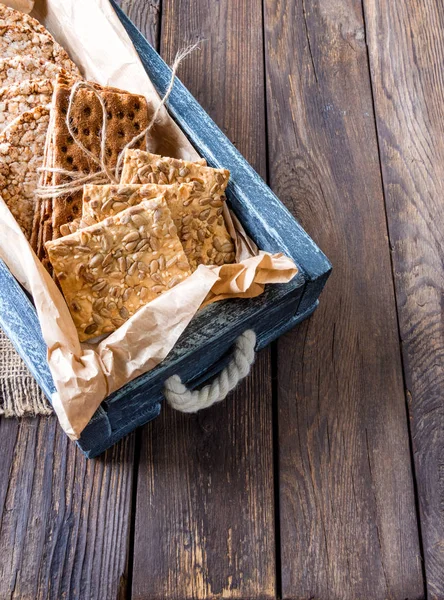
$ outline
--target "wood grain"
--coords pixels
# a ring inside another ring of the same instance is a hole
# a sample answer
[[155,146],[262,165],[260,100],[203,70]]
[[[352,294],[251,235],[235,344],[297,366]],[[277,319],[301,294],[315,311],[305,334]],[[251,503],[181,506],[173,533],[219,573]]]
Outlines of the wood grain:
[[[164,407],[161,417],[143,430],[137,494],[133,583],[133,597],[146,599],[231,598],[275,598],[275,543],[274,536],[270,354],[268,350],[260,353],[250,378],[222,403],[198,415],[180,415]],[[206,0],[163,0],[162,53],[170,63],[178,48],[205,37],[201,49],[186,61],[178,75],[230,138],[261,173],[265,174],[264,89],[262,59],[262,30],[260,1],[243,0],[234,4],[226,0],[216,3]]]
[[99,459],[88,461],[62,431],[55,418],[23,419],[19,422],[7,419],[0,420],[0,435],[2,455],[0,472],[0,599],[32,600],[68,598],[81,600],[85,598],[104,599],[125,597],[127,585],[127,562],[134,448],[134,435],[130,436]]
[[160,16],[161,10],[161,0],[116,0],[117,3],[153,46],[158,50],[159,44],[160,26],[161,20]]
[[391,270],[361,3],[354,0],[266,0],[265,25],[270,177],[274,189],[331,259],[334,268],[317,313],[294,333],[287,335],[278,343],[280,508],[282,568],[282,594],[284,598],[348,599],[423,598],[421,563],[410,460],[406,411]]
[[401,339],[402,343],[419,501],[428,598],[444,598],[444,366],[443,360],[444,350],[443,294],[444,165],[443,122],[444,91],[443,70],[444,53],[443,4],[428,0],[418,3],[406,3],[399,0],[388,3],[372,0],[364,1],[369,50],[390,238],[392,250]]

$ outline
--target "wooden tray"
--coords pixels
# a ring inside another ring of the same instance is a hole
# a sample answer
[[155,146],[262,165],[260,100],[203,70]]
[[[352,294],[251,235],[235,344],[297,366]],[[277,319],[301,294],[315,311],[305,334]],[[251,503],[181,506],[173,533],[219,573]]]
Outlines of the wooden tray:
[[[262,296],[249,300],[227,300],[207,307],[197,314],[166,359],[156,368],[131,382],[104,400],[83,432],[78,444],[88,458],[97,456],[135,428],[149,421],[159,414],[163,397],[163,384],[168,377],[177,373],[189,387],[196,387],[217,374],[229,362],[232,344],[245,329],[254,329],[257,336],[257,349],[262,348],[294,326],[313,312],[331,269],[329,261],[264,182],[231,143],[182,84],[177,79],[167,105],[169,112],[188,137],[201,156],[205,157],[211,166],[228,168],[231,172],[231,179],[227,191],[228,202],[251,237],[261,249],[273,252],[281,251],[294,259],[301,272],[288,284],[268,286]],[[46,347],[42,338],[36,312],[30,299],[0,260],[0,325],[9,337],[49,399],[55,390],[46,360]],[[147,72],[160,95],[164,94],[170,80],[171,70],[116,4],[110,0],[133,42]]]

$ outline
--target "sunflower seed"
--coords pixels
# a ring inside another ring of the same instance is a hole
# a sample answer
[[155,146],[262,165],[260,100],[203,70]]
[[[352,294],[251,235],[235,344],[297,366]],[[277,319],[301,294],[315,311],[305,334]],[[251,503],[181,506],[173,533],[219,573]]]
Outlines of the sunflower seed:
[[136,227],[142,227],[146,225],[147,223],[145,219],[142,215],[137,214],[133,214],[131,217],[131,219],[133,223]]
[[131,276],[135,274],[138,269],[137,267],[137,263],[135,261],[128,270],[127,272],[129,276]]
[[127,287],[122,295],[122,300],[126,303],[129,299],[134,290],[132,287],[129,287],[128,289]]
[[127,208],[127,204],[123,202],[115,201],[114,203],[113,201],[112,208],[111,206],[113,212],[116,213],[120,212],[126,208]]
[[137,231],[131,231],[122,238],[122,243],[124,244],[128,242],[133,242],[139,240],[139,232]]
[[166,267],[167,269],[176,264],[178,259],[178,255],[174,256],[166,262]]
[[179,276],[175,276],[167,283],[167,287],[170,289],[171,288],[180,282],[180,278]]
[[119,311],[120,316],[124,319],[128,319],[130,315],[126,307],[121,307]]
[[138,243],[137,241],[133,241],[126,244],[125,243],[125,248],[128,252],[132,252],[135,250]]
[[87,335],[93,334],[97,329],[98,325],[95,323],[93,323],[89,325],[84,329],[84,333]]
[[101,279],[95,284],[90,288],[94,291],[102,291],[105,287],[107,285],[105,280]]
[[92,268],[93,268],[100,266],[103,262],[103,258],[104,259],[103,255],[99,253],[100,254],[95,254],[91,259],[89,263],[89,267]]
[[71,307],[74,312],[80,312],[81,308],[80,306],[77,302],[73,301],[72,303],[71,301]]

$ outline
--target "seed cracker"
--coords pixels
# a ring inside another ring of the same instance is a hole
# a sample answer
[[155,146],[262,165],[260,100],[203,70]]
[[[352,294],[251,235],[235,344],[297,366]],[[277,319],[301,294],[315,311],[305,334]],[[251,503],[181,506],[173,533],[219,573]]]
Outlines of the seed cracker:
[[125,153],[124,162],[120,183],[125,184],[133,183],[140,184],[155,183],[160,184],[183,183],[195,182],[196,190],[206,190],[212,193],[217,192],[222,195],[226,188],[230,174],[228,170],[211,168],[197,163],[161,156],[135,149],[127,149]]
[[[31,79],[39,79],[43,78],[54,79],[58,73],[62,72],[62,67],[59,65],[39,57],[27,56],[17,56],[13,57],[8,57],[0,59],[0,88]],[[80,77],[80,73],[72,61],[67,71],[76,77]]]
[[81,341],[114,331],[140,308],[190,275],[190,269],[165,200],[159,198],[145,201],[97,224],[46,244],[50,260],[59,281]]
[[14,120],[0,135],[0,194],[6,203],[27,237],[30,240],[33,222],[35,205],[34,194],[38,179],[37,169],[42,166],[46,133],[49,121],[49,111],[47,107],[39,106],[30,111],[25,112]]
[[26,80],[0,89],[0,129],[6,127],[9,123],[23,112],[32,110],[36,106],[49,104],[51,100],[53,89],[52,79],[38,79],[36,80]]
[[212,194],[196,188],[195,182],[163,185],[156,184],[98,185],[84,185],[82,219],[78,222],[81,228],[85,219],[100,221],[147,199],[162,195],[167,202],[180,239],[193,271],[201,264],[207,265],[233,263],[235,259],[235,249],[233,241],[226,227],[222,212],[225,198],[216,192]]

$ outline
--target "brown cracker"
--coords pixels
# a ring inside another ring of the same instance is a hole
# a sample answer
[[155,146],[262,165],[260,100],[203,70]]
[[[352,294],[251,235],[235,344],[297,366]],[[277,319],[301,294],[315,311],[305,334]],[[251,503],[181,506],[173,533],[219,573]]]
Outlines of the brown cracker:
[[121,325],[141,307],[190,275],[189,267],[165,200],[160,198],[145,201],[95,225],[46,244],[48,253],[79,334],[81,341],[113,331]]
[[[118,156],[125,145],[148,125],[148,109],[146,100],[143,96],[129,93],[111,88],[105,88],[95,85],[105,104],[108,112],[106,136],[107,140],[105,161],[108,167],[112,169],[116,166]],[[55,88],[53,103],[55,117],[52,143],[53,155],[53,166],[57,168],[88,173],[95,172],[100,169],[73,140],[66,125],[66,114],[73,81],[68,77],[59,76]],[[100,157],[100,133],[102,126],[102,108],[95,94],[88,89],[80,89],[75,97],[72,112],[72,125],[80,141],[96,156]],[[52,225],[54,239],[60,236],[60,225],[70,222],[81,215],[82,191],[62,197],[54,199]],[[66,175],[55,174],[53,180],[55,185],[67,182]],[[144,138],[136,145],[144,147]]]
[[166,200],[192,270],[196,269],[199,264],[222,264],[235,262],[235,250],[233,241],[225,225],[223,214],[224,197],[217,193],[211,193],[197,189],[194,181],[189,183],[164,185],[155,184],[99,185],[84,185],[82,219],[77,223],[80,227],[84,226],[82,222],[86,219],[93,219],[98,222],[146,199],[162,195]]
[[228,183],[230,172],[224,169],[215,169],[192,162],[161,156],[135,149],[129,149],[125,151],[124,164],[120,182],[124,184],[135,183],[139,184],[154,183],[163,184],[195,182],[197,189],[206,190],[223,194]]

